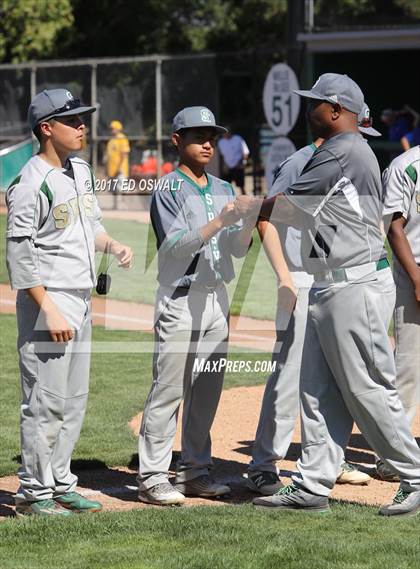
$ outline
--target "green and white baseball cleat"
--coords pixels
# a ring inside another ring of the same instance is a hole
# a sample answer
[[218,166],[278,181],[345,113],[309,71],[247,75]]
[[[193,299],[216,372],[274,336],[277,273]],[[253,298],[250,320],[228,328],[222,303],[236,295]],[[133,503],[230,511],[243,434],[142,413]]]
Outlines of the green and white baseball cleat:
[[71,516],[72,512],[68,510],[63,508],[57,503],[51,499],[46,499],[44,500],[32,501],[27,501],[16,504],[16,515],[19,517],[35,515],[38,516]]
[[62,507],[75,513],[91,513],[98,512],[102,510],[102,505],[100,502],[94,501],[89,500],[80,494],[76,492],[70,492],[54,498],[55,502],[59,504]]

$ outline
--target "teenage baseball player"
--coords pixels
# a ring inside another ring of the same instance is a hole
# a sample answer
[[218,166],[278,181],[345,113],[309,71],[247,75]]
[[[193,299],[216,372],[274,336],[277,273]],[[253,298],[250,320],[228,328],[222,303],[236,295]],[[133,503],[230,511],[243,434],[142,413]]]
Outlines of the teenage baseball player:
[[7,263],[12,289],[18,289],[16,307],[18,330],[18,345],[22,392],[21,417],[21,449],[22,465],[19,471],[20,486],[15,497],[17,515],[69,515],[74,512],[95,512],[103,508],[99,502],[86,499],[75,491],[77,478],[70,470],[71,455],[80,433],[87,402],[89,377],[91,325],[90,292],[96,281],[94,261],[95,250],[108,250],[117,257],[121,266],[129,267],[132,257],[131,250],[108,236],[100,222],[101,214],[94,192],[94,180],[90,165],[72,155],[82,148],[85,125],[82,118],[97,109],[83,105],[64,88],[42,91],[33,99],[28,112],[29,123],[40,144],[40,152],[29,160],[7,191]]
[[[208,473],[212,465],[210,431],[222,389],[224,370],[221,364],[226,356],[228,333],[228,300],[225,284],[234,278],[232,255],[239,257],[245,255],[249,247],[254,220],[238,225],[239,217],[234,207],[235,194],[230,184],[206,173],[205,168],[214,154],[216,135],[225,132],[225,128],[216,125],[213,113],[205,107],[190,107],[182,110],[174,117],[172,141],[179,153],[179,167],[162,179],[163,187],[167,181],[170,191],[154,191],[151,207],[151,218],[158,245],[158,289],[156,299],[155,326],[155,346],[153,366],[153,383],[145,406],[139,440],[139,499],[146,503],[162,505],[182,504],[185,495],[193,496],[214,497],[229,493],[230,487],[213,480]],[[179,406],[184,397],[184,402],[181,458],[177,466],[175,487],[170,483],[168,477]],[[204,361],[206,366],[198,371],[195,365]]]
[[396,379],[396,386],[407,414],[409,422],[412,426],[420,400],[420,230],[420,146],[416,146],[394,159],[383,175],[384,205],[385,226],[389,224],[388,239],[394,254],[394,274],[396,286],[396,305],[394,318],[396,347],[395,354],[397,374]]
[[[382,194],[379,167],[374,154],[358,132],[357,117],[363,106],[363,95],[358,85],[347,76],[328,73],[321,76],[310,91],[296,91],[300,95],[309,98],[308,117],[314,135],[326,140],[315,153],[296,182],[284,192],[262,203],[262,217],[295,224],[302,227],[302,259],[306,270],[315,276],[309,296],[308,319],[304,342],[300,390],[302,430],[302,455],[297,465],[299,473],[292,476],[292,484],[282,488],[273,496],[253,499],[255,505],[283,510],[296,509],[311,511],[328,511],[328,496],[335,483],[350,435],[354,419],[371,446],[390,468],[400,475],[401,485],[393,503],[380,508],[381,515],[414,515],[420,511],[420,450],[411,434],[406,416],[395,387],[395,366],[386,326],[392,311],[382,299],[383,288],[377,274],[388,266],[381,235]],[[238,198],[237,208],[242,214],[253,207]]]

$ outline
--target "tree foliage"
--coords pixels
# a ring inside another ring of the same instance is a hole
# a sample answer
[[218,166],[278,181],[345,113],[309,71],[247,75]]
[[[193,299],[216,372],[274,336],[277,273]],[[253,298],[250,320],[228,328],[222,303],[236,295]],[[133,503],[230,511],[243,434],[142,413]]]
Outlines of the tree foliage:
[[413,23],[420,18],[420,0],[340,0],[334,3],[333,8],[331,0],[315,0],[315,6],[316,22],[320,27],[337,26],[372,25],[372,26],[389,25],[408,24]]
[[136,55],[159,53],[176,53],[230,50],[249,48],[257,45],[278,44],[282,41],[287,11],[287,0],[182,0],[141,0],[89,0],[72,0],[75,22],[73,30],[67,30],[62,36],[60,55],[67,57],[94,56]]
[[[190,53],[206,51],[233,51],[260,48],[277,49],[284,43],[287,20],[287,0],[180,0],[0,0],[0,60],[18,62],[32,59],[65,58],[135,55],[144,55],[156,53]],[[420,16],[420,0],[315,0],[315,25],[329,29],[338,26],[371,25],[418,22]]]
[[53,57],[57,51],[57,39],[59,32],[71,28],[74,22],[71,0],[1,0],[0,5],[0,61],[21,62],[33,59],[40,59]]

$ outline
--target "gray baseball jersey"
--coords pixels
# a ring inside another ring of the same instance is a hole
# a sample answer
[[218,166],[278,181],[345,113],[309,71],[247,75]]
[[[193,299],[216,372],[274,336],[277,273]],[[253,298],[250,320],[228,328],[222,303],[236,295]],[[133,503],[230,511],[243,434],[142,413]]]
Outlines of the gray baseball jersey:
[[410,244],[416,262],[420,264],[420,146],[415,146],[402,154],[393,160],[388,168],[383,172],[383,187],[384,207],[383,214],[388,215],[399,212],[403,215],[406,220],[404,231]]
[[346,268],[371,262],[386,257],[380,229],[380,222],[382,210],[382,192],[379,166],[375,155],[360,134],[345,132],[330,138],[317,149],[298,179],[285,193],[287,199],[307,215],[302,216],[304,228],[302,234],[302,260],[304,268],[310,273],[329,269]]
[[33,240],[36,254],[35,259],[42,283],[45,287],[64,289],[90,289],[95,285],[94,246],[95,234],[105,231],[100,222],[101,214],[94,192],[94,181],[90,166],[78,157],[70,159],[74,177],[65,174],[65,170],[53,167],[38,156],[34,156],[28,162],[8,189],[6,199],[8,210],[6,238],[10,239],[28,237]]
[[161,285],[176,287],[189,287],[191,283],[211,285],[218,281],[228,282],[234,278],[234,273],[231,255],[239,256],[245,252],[236,249],[234,234],[240,228],[240,224],[223,229],[207,243],[203,242],[199,229],[217,216],[226,204],[235,200],[236,196],[230,184],[208,174],[208,184],[204,187],[199,186],[181,171],[177,169],[160,180],[160,188],[154,192],[151,205],[151,219],[158,245],[158,280]]
[[[298,474],[293,474],[291,481],[318,496],[329,496],[344,458],[345,447],[349,439],[354,419],[374,450],[401,479],[401,487],[405,492],[420,489],[420,452],[412,436],[395,388],[395,368],[393,354],[387,334],[395,288],[391,277],[385,288],[378,273],[390,271],[376,264],[376,272],[369,273],[362,282],[343,281],[331,286],[329,282],[313,288],[309,294],[309,310],[303,351],[300,388],[302,431],[302,454],[297,464]],[[326,270],[371,265],[386,256],[381,235],[382,193],[379,166],[372,151],[359,134],[346,132],[328,139],[314,154],[298,180],[284,194],[301,211],[303,263],[310,273]]]
[[211,442],[209,434],[222,390],[224,371],[220,366],[211,372],[194,372],[193,361],[201,356],[215,364],[226,356],[229,306],[228,297],[223,281],[228,282],[234,277],[231,255],[244,255],[247,248],[240,247],[234,236],[240,225],[222,229],[208,243],[204,243],[199,229],[216,217],[227,203],[236,199],[232,186],[213,176],[207,175],[208,182],[205,187],[200,187],[179,169],[160,179],[160,188],[154,192],[151,207],[151,219],[158,243],[159,286],[156,299],[155,324],[155,345],[153,367],[153,384],[145,406],[139,439],[139,499],[150,502],[149,490],[158,484],[167,482],[179,406],[184,396],[183,429],[181,458],[177,465],[176,482],[183,483],[208,473],[211,465]]
[[78,478],[70,472],[71,454],[80,433],[87,402],[90,353],[77,347],[89,343],[91,336],[90,291],[95,282],[94,255],[95,234],[105,231],[100,222],[100,212],[94,193],[94,181],[89,165],[78,158],[72,158],[67,163],[68,169],[54,168],[38,156],[33,156],[7,190],[7,259],[11,284],[16,288],[25,289],[41,284],[48,288],[49,295],[74,331],[73,340],[59,346],[59,358],[56,352],[49,353],[48,345],[51,340],[43,313],[25,290],[19,290],[17,297],[18,343],[23,399],[21,410],[21,444],[22,466],[19,471],[20,487],[16,495],[16,503],[52,498],[55,495],[74,491]]
[[[272,197],[277,194],[282,193],[295,182],[312,156],[317,147],[313,143],[302,148],[293,154],[280,164],[276,172],[274,181],[268,192],[268,197]],[[290,271],[303,271],[301,255],[301,232],[299,229],[280,223],[276,226],[283,244],[283,252]]]

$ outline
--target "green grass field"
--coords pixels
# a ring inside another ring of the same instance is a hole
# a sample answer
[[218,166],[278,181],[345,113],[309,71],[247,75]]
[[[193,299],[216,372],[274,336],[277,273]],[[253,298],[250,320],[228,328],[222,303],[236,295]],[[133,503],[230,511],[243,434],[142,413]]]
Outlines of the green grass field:
[[374,508],[336,503],[328,515],[266,512],[256,511],[251,505],[137,510],[125,513],[107,513],[88,516],[77,516],[64,520],[29,519],[25,520],[8,520],[0,524],[0,565],[2,569],[261,569],[418,569],[420,550],[418,535],[418,519],[392,521],[378,517]]
[[[108,466],[128,465],[137,449],[136,440],[129,428],[128,423],[132,417],[141,411],[151,384],[151,353],[118,353],[118,343],[123,348],[129,343],[152,342],[153,336],[146,333],[123,331],[110,331],[100,327],[94,327],[93,342],[114,342],[114,353],[93,353],[92,358],[91,381],[89,403],[81,437],[73,456],[77,460],[97,460],[103,462]],[[1,395],[0,404],[1,430],[0,453],[0,476],[16,473],[18,464],[16,458],[19,454],[19,420],[18,409],[20,401],[19,375],[16,348],[16,325],[14,316],[2,315],[0,319],[0,389]],[[262,383],[266,380],[266,373],[255,377],[254,373],[226,373],[225,388]],[[246,351],[246,360],[271,359],[271,354],[252,353]],[[234,359],[243,359],[243,353],[236,351],[230,356]]]

